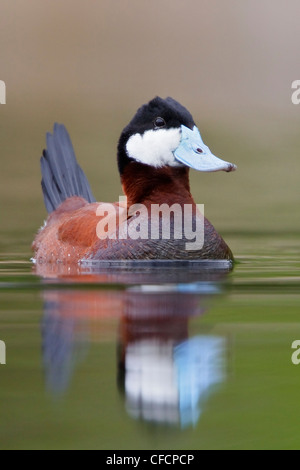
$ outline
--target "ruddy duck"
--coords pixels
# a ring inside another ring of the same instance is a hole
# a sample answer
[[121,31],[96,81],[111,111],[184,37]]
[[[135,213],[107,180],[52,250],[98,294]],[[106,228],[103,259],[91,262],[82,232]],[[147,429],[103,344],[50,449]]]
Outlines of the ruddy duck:
[[[175,215],[170,215],[178,209],[184,211],[185,207],[190,207],[192,216],[191,225],[197,229],[197,220],[201,220],[201,216],[190,192],[189,175],[190,168],[206,172],[224,171],[230,172],[236,169],[235,165],[217,158],[203,142],[199,131],[189,111],[171,97],[164,99],[157,97],[140,108],[121,134],[118,145],[118,166],[124,193],[127,198],[127,205],[123,202],[111,204],[116,221],[109,219],[107,204],[96,202],[85,175],[77,162],[69,135],[63,125],[55,124],[53,134],[47,134],[47,147],[41,159],[42,183],[45,204],[49,215],[45,224],[36,236],[33,245],[36,261],[40,263],[77,263],[83,260],[150,260],[233,259],[231,251],[222,238],[207,219],[202,216],[204,237],[202,245],[196,249],[187,249],[187,233],[182,229],[180,236],[176,236],[175,223]],[[170,236],[165,238],[162,227],[163,218],[162,205],[171,209],[169,213]],[[156,208],[158,216],[154,223],[151,214],[152,207]],[[103,221],[102,233],[99,235],[99,225]],[[183,217],[179,227],[183,227],[184,222]]]

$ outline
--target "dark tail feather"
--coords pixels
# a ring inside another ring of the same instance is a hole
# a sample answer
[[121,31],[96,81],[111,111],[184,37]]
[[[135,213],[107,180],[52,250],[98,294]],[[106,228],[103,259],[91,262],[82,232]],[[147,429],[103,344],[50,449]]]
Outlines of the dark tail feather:
[[47,150],[44,150],[41,160],[42,184],[45,205],[49,214],[53,211],[64,201],[68,198],[74,196],[82,197],[89,202],[96,202],[91,190],[87,178],[77,162],[71,141],[65,126],[55,123],[53,134],[47,133]]

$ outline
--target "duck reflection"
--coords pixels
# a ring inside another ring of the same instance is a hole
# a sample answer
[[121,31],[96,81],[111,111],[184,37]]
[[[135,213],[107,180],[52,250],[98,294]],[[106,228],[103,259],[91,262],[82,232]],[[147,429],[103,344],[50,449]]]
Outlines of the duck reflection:
[[[119,366],[119,386],[125,392],[126,408],[131,416],[152,422],[174,424],[180,423],[184,427],[197,422],[201,414],[201,406],[214,386],[222,382],[225,377],[224,357],[225,353],[225,338],[208,335],[199,335],[189,338],[189,322],[191,318],[205,313],[207,306],[207,300],[201,285],[201,294],[178,292],[156,292],[152,286],[152,293],[145,292],[145,287],[129,289],[129,293],[120,325]],[[178,286],[182,291],[185,285]],[[186,285],[187,289],[191,289],[191,285]],[[213,289],[210,284],[209,293]]]
[[[151,422],[185,427],[197,424],[209,396],[226,378],[226,338],[201,332],[196,335],[189,335],[189,324],[192,319],[207,313],[213,297],[222,292],[224,280],[228,270],[177,270],[166,270],[159,268],[152,270],[109,270],[96,273],[90,271],[78,276],[66,275],[63,280],[69,285],[60,284],[60,289],[54,287],[44,291],[43,348],[43,354],[47,386],[53,393],[64,393],[68,387],[77,364],[87,358],[89,343],[114,337],[117,329],[117,381],[120,392],[124,394],[126,410],[131,417]],[[120,286],[115,289],[104,289],[105,284]]]

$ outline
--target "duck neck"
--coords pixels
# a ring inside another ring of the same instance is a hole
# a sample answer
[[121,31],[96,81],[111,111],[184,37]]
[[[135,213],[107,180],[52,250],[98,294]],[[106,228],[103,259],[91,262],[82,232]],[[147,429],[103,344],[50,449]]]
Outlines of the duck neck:
[[123,190],[128,199],[128,206],[135,204],[144,204],[147,206],[150,204],[160,204],[167,203],[172,204],[177,203],[181,204],[194,203],[193,199],[190,192],[189,175],[189,167],[173,167],[153,168],[150,166],[146,166],[137,162],[131,162],[124,170],[121,179]]

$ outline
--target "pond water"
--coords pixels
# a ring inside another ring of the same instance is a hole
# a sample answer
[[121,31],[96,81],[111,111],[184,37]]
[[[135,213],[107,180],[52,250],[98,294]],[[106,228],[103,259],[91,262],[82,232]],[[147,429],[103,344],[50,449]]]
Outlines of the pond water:
[[46,272],[30,262],[30,253],[25,250],[21,253],[13,252],[0,256],[0,339],[6,344],[6,365],[0,365],[0,396],[1,400],[0,449],[173,449],[220,449],[300,448],[300,417],[299,397],[300,367],[292,363],[292,343],[300,337],[299,313],[300,309],[299,279],[300,271],[298,234],[241,235],[227,234],[234,248],[236,263],[232,272],[225,264],[170,266],[113,266],[85,268],[83,273],[60,266],[58,271]]

